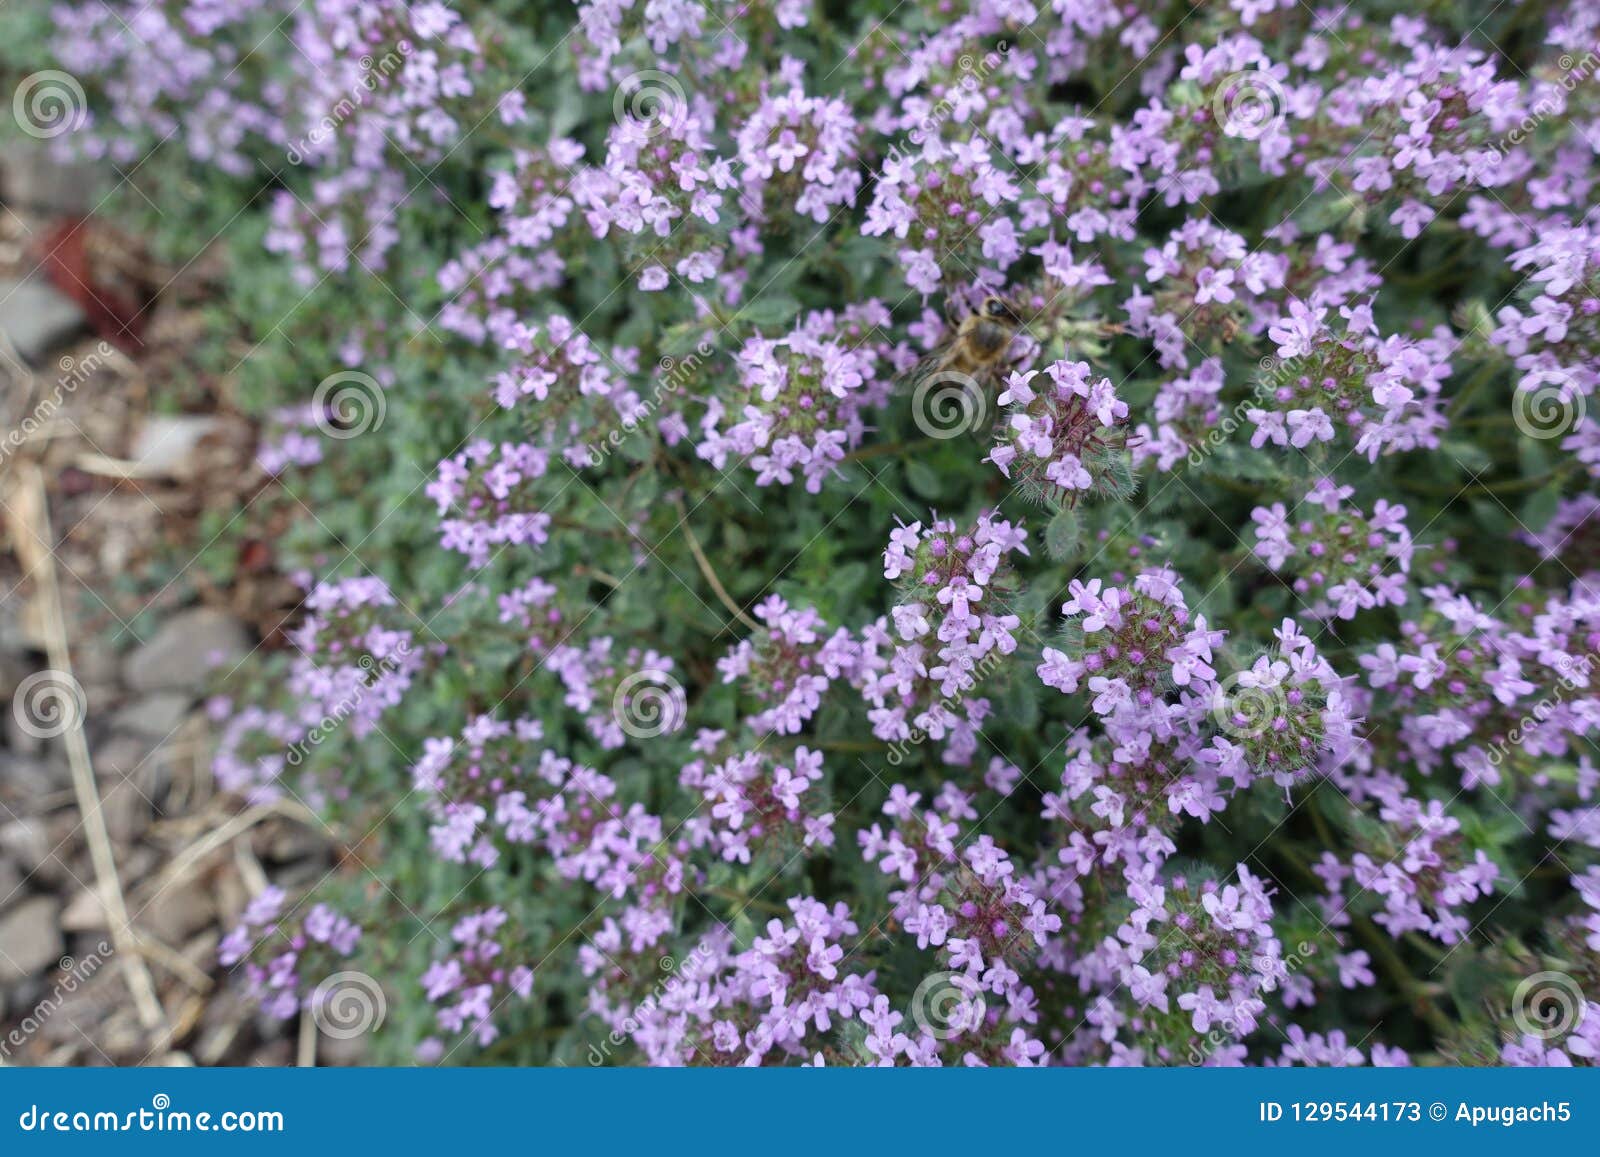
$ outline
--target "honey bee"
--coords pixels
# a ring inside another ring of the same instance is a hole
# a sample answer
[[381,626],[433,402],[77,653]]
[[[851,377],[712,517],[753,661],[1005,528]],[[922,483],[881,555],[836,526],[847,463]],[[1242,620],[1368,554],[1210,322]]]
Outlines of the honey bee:
[[1002,297],[992,295],[985,297],[977,310],[961,318],[950,341],[924,359],[913,372],[913,379],[918,381],[940,374],[959,374],[981,381],[992,377],[1004,363],[1014,338],[1025,329],[1025,324],[1016,306]]

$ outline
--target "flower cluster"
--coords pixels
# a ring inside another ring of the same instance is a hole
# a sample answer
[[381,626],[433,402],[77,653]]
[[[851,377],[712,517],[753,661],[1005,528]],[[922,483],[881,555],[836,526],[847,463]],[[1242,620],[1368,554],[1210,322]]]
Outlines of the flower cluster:
[[[424,754],[413,769],[413,786],[432,800],[435,823],[430,830],[430,843],[445,861],[494,867],[502,855],[497,844],[530,843],[545,836],[549,830],[540,823],[545,813],[543,791],[567,778],[572,769],[535,745],[543,738],[542,725],[536,720],[499,721],[483,715],[470,722],[459,740],[438,737],[424,742]],[[535,792],[535,808],[529,808],[529,788]]]
[[959,526],[954,520],[935,518],[926,530],[919,521],[893,530],[884,558],[884,577],[898,584],[902,600],[890,612],[898,637],[920,650],[926,637],[937,661],[927,672],[946,697],[963,692],[976,683],[975,671],[992,650],[1008,655],[1017,647],[1013,633],[1021,621],[1003,606],[1010,578],[1010,555],[1028,555],[1025,529],[985,512],[971,526]]
[[1283,286],[1290,262],[1279,252],[1251,250],[1243,237],[1205,218],[1190,218],[1156,247],[1147,248],[1143,254],[1145,286],[1137,288],[1125,302],[1128,332],[1151,339],[1163,368],[1187,368],[1195,345],[1203,352],[1262,326],[1265,310],[1250,308],[1263,296]]
[[1046,647],[1037,673],[1045,685],[1068,694],[1084,689],[1093,695],[1092,708],[1096,715],[1111,721],[1134,720],[1151,730],[1160,731],[1172,709],[1166,698],[1168,691],[1196,686],[1205,689],[1214,678],[1213,647],[1221,641],[1222,633],[1208,629],[1204,615],[1191,615],[1175,573],[1162,570],[1141,572],[1128,586],[1107,586],[1099,579],[1073,580],[1069,587],[1070,599],[1060,608],[1069,621],[1064,640],[1067,648]]
[[459,739],[433,738],[413,770],[413,785],[428,801],[434,822],[430,830],[431,846],[444,861],[494,868],[509,849],[523,844],[542,847],[560,878],[585,881],[617,899],[634,891],[646,900],[682,891],[685,865],[665,844],[662,821],[637,803],[625,804],[613,778],[564,757],[541,745],[542,727],[534,720],[498,721],[486,716],[473,720]]
[[1356,852],[1347,862],[1326,852],[1314,869],[1328,890],[1322,905],[1329,923],[1338,927],[1350,923],[1352,908],[1382,906],[1371,918],[1397,939],[1409,932],[1420,932],[1446,944],[1456,944],[1468,934],[1471,923],[1461,908],[1492,891],[1501,872],[1481,849],[1470,853],[1458,822],[1438,800],[1424,802],[1395,792],[1382,792],[1377,815],[1383,826],[1373,833],[1370,849]]
[[1072,505],[1081,494],[1123,500],[1132,494],[1133,480],[1127,457],[1120,453],[1127,437],[1123,424],[1129,413],[1127,404],[1118,398],[1109,379],[1090,380],[1091,370],[1087,363],[1058,361],[1045,368],[1048,383],[1034,383],[1039,371],[1012,372],[998,402],[1005,410],[1003,437],[986,458],[1036,500],[1057,505]]
[[941,271],[990,265],[990,260],[1003,269],[1022,255],[1010,216],[994,211],[1018,200],[1021,188],[984,137],[976,135],[952,145],[930,137],[915,153],[888,156],[876,182],[861,230],[867,237],[892,236],[900,244],[895,254],[907,285],[925,295],[941,289]]
[[647,738],[681,729],[687,720],[684,693],[673,673],[674,660],[653,650],[630,647],[618,655],[614,639],[603,635],[582,646],[564,643],[548,653],[544,667],[558,675],[566,688],[565,705],[579,713],[594,740],[607,750],[623,746],[628,737]]
[[1150,410],[1156,424],[1139,423],[1129,444],[1132,461],[1136,467],[1153,460],[1160,471],[1167,472],[1206,445],[1209,434],[1221,421],[1220,396],[1225,382],[1221,358],[1206,358],[1190,372],[1165,381],[1159,386]]
[[[1063,921],[1020,875],[1010,856],[987,835],[962,835],[960,821],[975,818],[970,802],[958,791],[945,790],[928,810],[918,810],[922,795],[895,784],[882,810],[891,823],[887,833],[878,822],[858,833],[862,857],[905,886],[890,891],[894,917],[921,950],[934,949],[949,972],[933,974],[914,997],[913,1013],[928,1038],[953,1043],[964,1063],[1030,1063],[1046,1049],[1028,1028],[1037,1022],[1036,996],[1020,972],[1029,953],[1048,948]],[[884,1060],[904,1051],[914,1063],[929,1063],[938,1046],[926,1040],[915,1042],[901,1034],[882,1043],[894,1050],[879,1054]]]
[[727,403],[713,396],[701,421],[702,435],[696,451],[720,471],[733,462],[746,463],[757,472],[757,485],[789,484],[802,477],[807,491],[815,494],[865,434],[865,411],[885,398],[885,384],[878,379],[878,352],[866,338],[874,316],[883,316],[882,306],[871,304],[839,316],[827,311],[809,314],[794,331],[777,339],[758,337],[746,341],[737,356],[739,394]]
[[[489,1045],[501,1034],[493,1019],[504,1003],[514,997],[524,1001],[532,997],[535,976],[530,966],[507,959],[508,940],[514,940],[514,932],[504,930],[509,918],[501,908],[493,907],[462,916],[452,927],[450,934],[455,946],[446,959],[434,961],[419,979],[426,999],[438,1006],[437,1022],[441,1030],[452,1035],[468,1034],[480,1047]],[[424,1057],[438,1045],[425,1042]]]
[[747,725],[758,733],[797,734],[816,712],[833,681],[849,675],[856,666],[859,647],[843,627],[824,638],[827,625],[813,608],[794,609],[780,595],[772,595],[754,608],[753,614],[763,628],[738,644],[717,663],[724,683],[740,681],[746,690],[760,702],[771,704],[747,718]]
[[1285,571],[1294,576],[1292,588],[1313,618],[1350,620],[1361,610],[1385,606],[1403,606],[1407,596],[1406,580],[1415,548],[1405,523],[1406,507],[1379,498],[1369,516],[1344,503],[1355,490],[1324,478],[1317,481],[1291,511],[1280,502],[1253,510],[1251,516],[1256,525],[1255,553],[1274,571]]
[[1180,724],[1161,737],[1140,731],[1126,743],[1083,727],[1073,731],[1066,744],[1066,756],[1059,778],[1060,790],[1043,793],[1042,812],[1046,819],[1066,826],[1057,856],[1065,871],[1074,876],[1086,874],[1104,865],[1162,863],[1177,850],[1172,835],[1186,817],[1204,821],[1225,809],[1226,800],[1214,766],[1202,761],[1204,703],[1193,698],[1180,705]]
[[1287,313],[1269,330],[1280,357],[1257,387],[1258,402],[1245,411],[1254,428],[1251,445],[1271,444],[1302,449],[1318,442],[1333,442],[1341,431],[1350,435],[1357,451],[1374,460],[1383,454],[1439,445],[1438,432],[1446,426],[1441,404],[1441,383],[1452,372],[1447,358],[1456,343],[1446,334],[1418,341],[1379,335],[1370,303],[1338,307],[1343,326],[1337,332],[1329,325],[1327,307],[1290,299]]
[[217,951],[220,964],[231,969],[242,965],[248,993],[268,1015],[287,1021],[303,1010],[314,1011],[327,996],[321,985],[355,952],[362,935],[362,928],[324,903],[309,907],[297,925],[288,922],[294,909],[284,910],[287,898],[282,889],[270,885],[253,898],[240,917],[240,923],[222,940]]
[[1569,596],[1549,595],[1542,604],[1517,599],[1491,613],[1470,597],[1445,586],[1424,587],[1426,606],[1422,616],[1402,622],[1397,643],[1381,643],[1359,659],[1371,687],[1393,701],[1402,711],[1395,738],[1418,767],[1430,772],[1448,760],[1459,772],[1463,788],[1500,784],[1506,767],[1536,772],[1543,760],[1565,757],[1595,731],[1595,665],[1600,647],[1600,603],[1592,586],[1575,583]]
[[1536,438],[1562,437],[1562,447],[1572,452],[1593,477],[1600,471],[1600,437],[1588,415],[1589,402],[1600,382],[1600,296],[1596,295],[1593,278],[1600,265],[1599,241],[1591,226],[1569,227],[1562,225],[1550,229],[1511,256],[1511,264],[1527,276],[1522,305],[1505,305],[1498,313],[1490,339],[1512,359],[1519,374],[1512,403],[1518,426]]
[[684,788],[701,796],[708,807],[686,824],[694,846],[714,846],[723,860],[750,863],[753,852],[772,850],[785,859],[795,850],[827,849],[833,847],[835,816],[818,803],[824,780],[822,754],[800,745],[789,754],[764,751],[738,752],[717,760],[714,753],[724,736],[710,731],[697,737],[695,748],[704,755],[685,766],[678,780]]
[[552,518],[540,505],[537,483],[549,471],[550,457],[547,450],[525,443],[494,443],[482,438],[439,464],[437,476],[426,485],[426,495],[436,503],[440,522],[441,546],[464,554],[473,568],[485,567],[494,551],[508,546],[531,545],[537,548],[547,542]]
[[672,87],[652,90],[641,85],[635,92],[619,91],[632,106],[609,135],[603,166],[584,168],[570,184],[570,195],[594,236],[601,239],[615,233],[623,240],[623,252],[637,263],[636,285],[644,291],[665,290],[675,276],[688,287],[714,282],[720,274],[735,213],[731,194],[738,184],[731,159],[718,153],[710,138],[713,123],[704,111],[693,107]]
[[569,630],[561,606],[557,600],[558,588],[543,579],[533,578],[523,585],[497,597],[498,621],[515,628],[530,650],[541,655],[547,654],[566,639]]
[[792,86],[761,101],[737,132],[741,207],[751,218],[764,219],[774,212],[793,213],[823,225],[840,207],[853,205],[862,177],[856,165],[858,129],[848,104],[841,99],[807,96],[800,82],[798,61],[785,60],[775,87]]
[[1353,705],[1345,690],[1345,682],[1292,619],[1286,619],[1274,633],[1278,646],[1218,685],[1213,698],[1213,711],[1220,734],[1201,758],[1243,788],[1257,777],[1268,777],[1285,787],[1320,767],[1341,765],[1355,750]]
[[926,529],[918,522],[896,528],[883,555],[884,576],[896,582],[901,595],[889,618],[870,625],[861,633],[861,648],[855,681],[870,708],[868,714],[875,736],[889,743],[920,742],[926,737],[944,741],[947,761],[969,763],[976,746],[976,731],[990,710],[988,698],[972,694],[1015,652],[1020,619],[1003,605],[1012,588],[1013,556],[1027,556],[1026,531],[1011,522],[983,512],[970,525],[936,517]]
[[[588,447],[599,431],[636,419],[644,403],[630,385],[626,373],[637,370],[638,351],[619,347],[605,355],[565,317],[553,315],[538,323],[513,323],[503,344],[518,360],[495,376],[492,386],[493,399],[503,410],[521,409],[528,431],[577,469],[589,463]],[[548,469],[520,446],[515,464],[507,448],[502,446],[502,461],[532,479]],[[505,497],[495,490],[496,499]]]
[[[899,641],[888,619],[881,618],[861,629],[862,653],[856,684],[867,707],[875,738],[894,745],[920,744],[929,739],[941,743],[945,761],[969,765],[978,750],[978,731],[992,710],[989,698],[963,690],[947,695],[940,690],[940,681],[931,676],[925,660],[925,648],[919,644],[905,645]],[[973,689],[998,669],[999,655],[994,662],[967,672]]]
[[585,154],[582,144],[560,136],[543,145],[526,144],[514,153],[509,167],[494,173],[488,203],[501,219],[501,229],[444,264],[437,273],[440,287],[449,297],[438,314],[438,326],[473,343],[506,349],[541,293],[560,285],[565,267],[560,245],[551,244],[568,228],[575,206],[567,188],[575,168]]
[[289,636],[297,652],[290,676],[303,705],[301,719],[308,725],[327,725],[347,721],[353,735],[358,738],[372,732],[385,711],[400,703],[423,664],[423,649],[408,626],[395,625],[405,612],[383,580],[370,576],[317,584],[305,597],[306,618]]
[[[349,826],[385,883],[360,939],[331,888],[292,921],[277,889],[262,893],[223,948],[270,1013],[293,1016],[341,962],[389,970],[425,911],[458,920],[451,941],[389,986],[408,1007],[372,1039],[377,1059],[455,1059],[454,1037],[507,1062],[731,1064],[1588,1064],[1600,1043],[1600,759],[1600,408],[1600,161],[1593,0],[1517,8],[1513,39],[1451,6],[1353,2],[1333,12],[1289,0],[871,3],[847,19],[796,0],[713,9],[685,0],[582,0],[562,18],[490,0],[54,0],[52,55],[88,106],[50,126],[19,88],[16,115],[62,150],[110,160],[138,191],[102,206],[153,252],[215,253],[230,292],[210,294],[192,367],[231,366],[228,395],[260,430],[252,502],[226,517],[202,573],[266,553],[309,594],[239,672],[209,672],[217,786],[251,805],[293,796]],[[1589,1016],[1559,1036],[1500,1006],[1541,959],[1579,984]],[[927,364],[971,377],[960,438],[927,427]],[[326,384],[354,374],[379,388],[371,423],[355,437]],[[159,374],[162,408],[191,408],[184,375]],[[1439,953],[1478,989],[1422,974]]]
[[[1079,965],[1085,978],[1114,977],[1120,984],[1116,999],[1102,994],[1091,1002],[1084,1016],[1109,1044],[1129,1030],[1143,1028],[1144,1048],[1156,1050],[1153,1060],[1174,1056],[1210,1064],[1237,1063],[1244,1051],[1239,1041],[1253,1032],[1267,1007],[1265,997],[1278,987],[1284,975],[1283,948],[1273,930],[1272,887],[1238,864],[1232,882],[1193,880],[1179,873],[1164,879],[1148,868],[1129,876],[1129,896],[1134,905],[1126,921]],[[1122,1041],[1124,1049],[1139,1050],[1140,1041]]]
[[652,1063],[676,1065],[753,1066],[785,1060],[814,1061],[826,1059],[823,1044],[833,1032],[864,1016],[879,998],[869,971],[851,967],[846,948],[861,931],[844,904],[829,906],[807,895],[788,899],[785,919],[773,917],[751,938],[750,948],[737,952],[725,930],[712,931],[692,949],[693,974],[667,991],[653,1007],[639,1012],[636,1039]]

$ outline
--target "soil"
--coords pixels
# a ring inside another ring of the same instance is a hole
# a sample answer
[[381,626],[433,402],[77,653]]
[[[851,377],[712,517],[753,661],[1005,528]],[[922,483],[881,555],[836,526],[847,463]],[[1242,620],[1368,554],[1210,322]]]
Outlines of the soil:
[[[214,727],[205,707],[222,663],[232,669],[258,647],[279,645],[300,593],[275,567],[270,544],[289,513],[256,463],[257,428],[236,407],[228,373],[207,373],[196,351],[217,340],[206,306],[220,294],[221,250],[201,252],[180,268],[163,267],[130,238],[91,212],[25,191],[74,186],[10,162],[0,178],[0,709],[0,1064],[287,1064],[304,1057],[294,1027],[260,1017],[243,997],[243,984],[216,963],[217,943],[251,896],[269,883],[310,883],[333,866],[339,851],[313,816],[296,807],[252,808],[216,790],[209,766]],[[46,684],[79,697],[68,726],[40,726],[28,698]],[[319,1051],[320,1064],[352,1061],[329,1044]]]

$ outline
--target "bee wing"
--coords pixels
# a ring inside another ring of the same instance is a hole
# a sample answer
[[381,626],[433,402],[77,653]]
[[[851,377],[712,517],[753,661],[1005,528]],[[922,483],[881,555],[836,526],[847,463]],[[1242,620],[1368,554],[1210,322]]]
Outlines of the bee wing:
[[909,385],[915,386],[947,365],[951,349],[946,345],[938,348],[923,357],[903,375],[903,380]]

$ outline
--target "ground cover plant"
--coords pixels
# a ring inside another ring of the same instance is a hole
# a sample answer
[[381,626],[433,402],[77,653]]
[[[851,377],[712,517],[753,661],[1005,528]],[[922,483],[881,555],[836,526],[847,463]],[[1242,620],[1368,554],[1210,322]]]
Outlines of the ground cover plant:
[[[230,271],[205,369],[229,377],[262,428],[263,502],[297,514],[274,554],[304,593],[281,639],[215,688],[216,780],[243,801],[305,800],[343,835],[344,865],[313,889],[261,891],[221,953],[267,1016],[365,1035],[388,1063],[973,1065],[1592,1064],[1600,1047],[1599,579],[1600,427],[1588,409],[1600,374],[1599,4],[1029,0],[500,3],[493,0],[70,0],[5,18],[52,49],[52,68],[10,61],[23,128],[117,167],[115,210],[175,255],[224,244]],[[242,510],[211,528],[225,545],[253,518]]]

